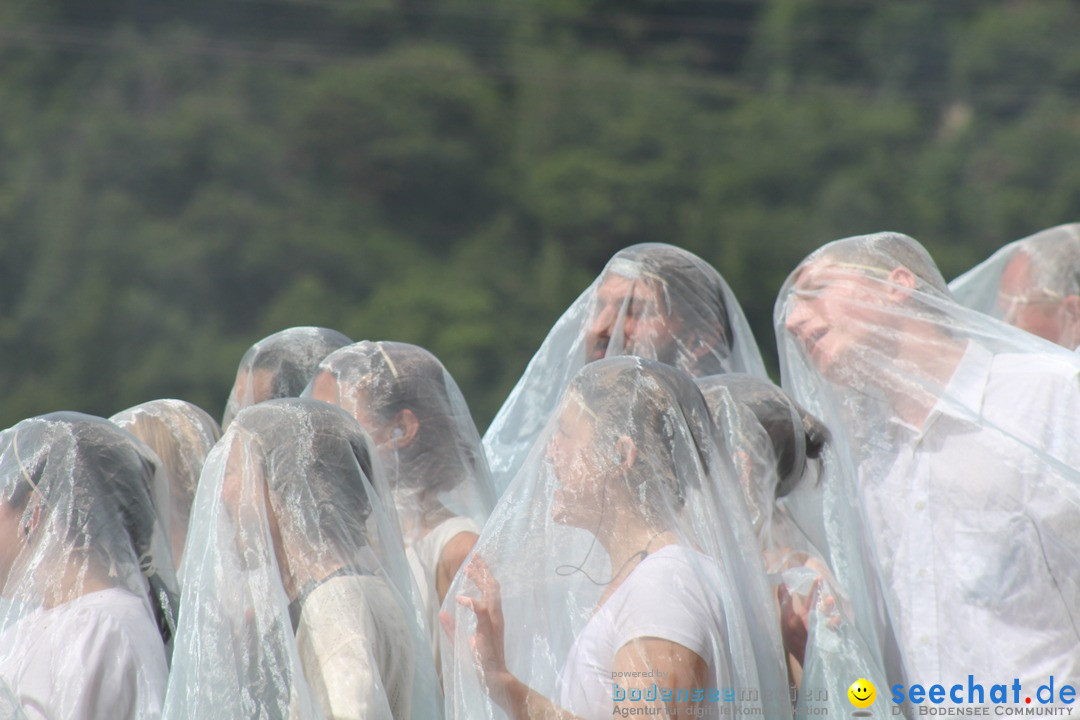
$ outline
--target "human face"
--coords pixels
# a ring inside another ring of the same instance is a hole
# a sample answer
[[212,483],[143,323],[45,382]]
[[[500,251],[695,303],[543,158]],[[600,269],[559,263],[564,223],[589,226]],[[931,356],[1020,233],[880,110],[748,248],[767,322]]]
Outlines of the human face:
[[[632,279],[610,272],[601,281],[596,291],[593,312],[586,329],[586,363],[601,359],[610,354],[636,355],[671,363],[673,350],[677,346],[676,336],[681,325],[678,318],[668,313],[659,279]],[[611,341],[621,323],[623,348],[611,347]]]
[[1030,260],[1026,252],[1020,251],[1014,254],[1007,264],[1002,275],[999,288],[998,303],[1004,321],[1027,332],[1060,344],[1066,323],[1062,296],[1043,290],[1032,290]]
[[340,405],[340,400],[338,392],[338,386],[336,378],[332,372],[323,370],[317,373],[312,383],[311,398],[334,405]]
[[786,329],[798,340],[807,356],[816,368],[827,376],[836,379],[843,377],[845,370],[855,367],[860,351],[875,342],[875,329],[888,320],[882,316],[882,284],[862,269],[821,258],[803,265],[787,297]]
[[571,399],[564,406],[557,420],[557,427],[548,444],[547,456],[559,486],[554,491],[552,517],[555,522],[592,530],[588,521],[599,512],[601,501],[599,488],[600,480],[592,455],[594,432],[592,419],[578,400]]

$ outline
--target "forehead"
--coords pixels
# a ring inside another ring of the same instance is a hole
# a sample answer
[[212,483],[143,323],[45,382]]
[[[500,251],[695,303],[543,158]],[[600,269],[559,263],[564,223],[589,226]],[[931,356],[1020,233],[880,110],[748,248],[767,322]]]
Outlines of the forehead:
[[874,278],[875,269],[837,261],[826,257],[806,261],[794,274],[791,286],[793,290],[821,290],[842,285],[858,284],[863,285],[870,285],[880,278]]
[[1029,279],[1029,269],[1030,261],[1026,252],[1018,251],[1008,260],[1002,273],[1001,282],[1001,287],[1007,291],[1024,289],[1028,285]]
[[609,272],[602,279],[596,290],[596,298],[603,304],[620,304],[629,298],[638,301],[658,301],[660,294],[657,281],[642,277],[632,278],[618,274]]

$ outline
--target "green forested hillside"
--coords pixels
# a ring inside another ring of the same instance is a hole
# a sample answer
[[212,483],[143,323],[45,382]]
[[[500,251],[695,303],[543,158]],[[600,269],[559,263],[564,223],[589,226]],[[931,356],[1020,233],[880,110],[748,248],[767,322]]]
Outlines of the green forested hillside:
[[396,339],[425,345],[443,360],[462,386],[482,430],[552,323],[617,248],[644,240],[678,243],[714,263],[739,295],[767,357],[773,362],[772,303],[784,276],[811,248],[837,237],[885,229],[903,230],[924,242],[950,278],[1010,240],[1080,217],[1080,13],[1074,2],[980,2],[973,0],[522,0],[504,3],[466,0],[196,0],[184,3],[42,0],[0,6],[0,426],[61,407],[105,415],[153,397],[182,397],[219,416],[241,354],[252,341],[289,325],[325,325],[359,339]]

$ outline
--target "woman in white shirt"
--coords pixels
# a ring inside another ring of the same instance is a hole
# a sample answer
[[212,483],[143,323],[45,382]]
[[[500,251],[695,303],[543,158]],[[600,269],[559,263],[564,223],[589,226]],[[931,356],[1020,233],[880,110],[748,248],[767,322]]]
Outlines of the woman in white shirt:
[[555,416],[492,515],[463,574],[458,577],[444,606],[455,647],[443,670],[451,718],[491,717],[499,708],[511,718],[611,718],[613,714],[690,715],[734,710],[780,717],[791,712],[778,630],[768,610],[768,591],[759,555],[739,551],[753,540],[728,454],[717,451],[705,402],[690,377],[676,368],[637,357],[607,358],[585,366],[571,382]]
[[323,360],[304,395],[339,405],[356,418],[374,440],[392,493],[406,551],[436,659],[440,641],[437,614],[451,582],[475,542],[495,502],[491,479],[472,417],[459,388],[439,360],[424,348],[404,343],[363,341],[337,350]]
[[165,529],[154,506],[164,495],[164,484],[155,475],[156,457],[141,442],[104,419],[73,413],[56,413],[23,421],[0,435],[0,638],[0,679],[26,718],[69,718],[75,720],[102,718],[139,719],[160,717],[167,672],[165,644],[174,628],[176,589]]

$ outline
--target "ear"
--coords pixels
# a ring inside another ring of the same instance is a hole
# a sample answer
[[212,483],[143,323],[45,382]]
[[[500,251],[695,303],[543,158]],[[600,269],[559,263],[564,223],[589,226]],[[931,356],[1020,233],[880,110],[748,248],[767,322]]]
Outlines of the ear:
[[638,450],[633,440],[629,437],[624,435],[619,437],[616,441],[616,449],[619,459],[619,468],[626,471],[633,467],[635,463]]
[[890,284],[890,296],[899,299],[903,299],[909,296],[911,291],[915,289],[917,285],[917,278],[911,271],[904,267],[898,266],[889,273],[888,280]]
[[419,421],[415,414],[411,410],[406,408],[398,413],[395,417],[390,433],[390,439],[391,443],[394,448],[400,448],[408,446],[414,440],[419,428]]
[[1064,315],[1059,343],[1074,350],[1080,343],[1080,295],[1066,295],[1061,302],[1062,315]]

